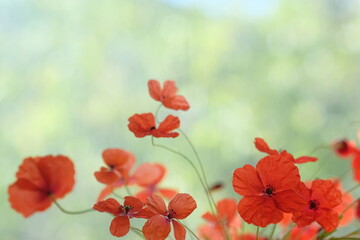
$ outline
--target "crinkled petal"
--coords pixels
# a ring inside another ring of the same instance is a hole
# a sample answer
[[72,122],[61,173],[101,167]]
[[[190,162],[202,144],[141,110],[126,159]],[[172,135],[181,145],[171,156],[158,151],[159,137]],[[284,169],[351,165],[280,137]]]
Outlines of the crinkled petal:
[[172,115],[169,115],[162,121],[157,129],[159,133],[160,134],[164,137],[175,137],[179,135],[179,134],[175,132],[169,133],[172,131],[180,127],[180,122],[179,118]]
[[26,179],[26,180],[31,182],[39,188],[42,189],[46,189],[46,184],[45,180],[42,175],[39,168],[38,167],[38,163],[40,159],[40,157],[33,158],[29,157],[29,158],[24,159],[23,163],[19,166],[19,170],[16,174],[17,179]]
[[300,211],[307,207],[307,201],[304,196],[301,195],[293,190],[285,190],[287,191],[277,192],[273,197],[276,206],[283,211],[289,213],[297,211]]
[[147,240],[162,240],[166,239],[169,234],[171,230],[170,223],[171,222],[167,221],[165,217],[161,215],[158,215],[151,217],[144,225],[142,229],[144,235],[146,239]]
[[166,172],[166,170],[164,166],[160,164],[156,163],[142,163],[135,171],[135,172],[133,176],[134,180],[138,185],[143,187],[155,185],[161,181],[164,176]]
[[156,80],[149,80],[148,83],[148,87],[149,93],[152,98],[157,101],[161,101],[161,88],[160,83]]
[[311,224],[311,223],[315,221],[315,211],[307,208],[302,211],[293,212],[292,221],[296,223],[298,227],[304,227]]
[[304,156],[297,158],[293,161],[298,164],[301,163],[314,162],[318,160],[316,157]]
[[129,158],[134,158],[132,154],[132,153],[129,152],[121,149],[115,148],[110,148],[105,150],[104,150],[102,154],[102,157],[104,161],[108,166],[113,166],[111,167],[115,168],[119,167],[123,165],[127,162]]
[[267,153],[267,154],[271,155],[278,154],[278,151],[273,149],[270,149],[268,145],[265,141],[264,139],[260,138],[255,138],[255,139],[254,143],[256,148],[261,152]]
[[256,169],[261,179],[264,186],[270,185],[276,189],[276,192],[278,192],[294,188],[298,185],[300,181],[300,177],[298,169],[294,164],[294,163],[287,158],[280,154],[281,155],[276,155],[268,156],[260,160],[257,165]]
[[234,191],[243,196],[252,196],[259,195],[263,190],[264,186],[256,170],[253,166],[247,164],[240,168],[236,169],[233,174],[232,184],[234,189]]
[[187,217],[189,215],[196,209],[197,205],[195,200],[188,194],[182,193],[178,193],[169,203],[169,204],[168,208],[174,212],[174,218],[179,219],[183,219]]
[[130,206],[131,208],[128,213],[129,216],[132,217],[137,217],[138,215],[142,215],[141,214],[142,209],[143,211],[144,205],[138,198],[130,196],[126,196],[124,202],[124,206]]
[[130,228],[130,222],[128,216],[116,216],[112,221],[110,227],[110,231],[113,236],[120,237],[124,236],[129,232]]
[[142,114],[135,114],[129,118],[129,122],[128,126],[129,130],[133,132],[136,137],[143,137],[147,135],[151,135],[151,129],[155,127],[156,126],[155,121],[154,115],[151,113],[144,113]]
[[176,240],[185,240],[186,234],[186,229],[179,223],[175,220],[172,221],[172,222],[174,229],[174,235]]
[[246,196],[241,199],[238,205],[238,210],[240,215],[247,223],[255,225],[261,227],[265,227],[270,224],[275,224],[281,221],[283,217],[282,211],[276,207],[272,198],[264,196]]
[[54,198],[61,198],[63,197],[72,190],[75,183],[75,171],[74,166],[72,162],[68,157],[61,155],[56,156],[48,155],[39,159],[38,166],[40,171],[47,185],[47,190],[53,194]]
[[112,171],[104,167],[101,167],[100,171],[95,172],[94,175],[98,182],[106,184],[111,184],[118,180],[120,177],[120,176],[116,174]]
[[174,81],[170,80],[166,80],[163,85],[162,94],[163,95],[165,99],[171,97],[175,95],[177,91],[176,83]]
[[108,199],[101,201],[95,204],[94,203],[93,209],[98,211],[101,212],[108,212],[106,213],[116,214],[120,212],[121,206],[118,201],[113,198],[108,198]]
[[18,181],[13,184],[9,186],[8,191],[10,204],[13,209],[20,213],[25,217],[29,217],[34,213],[38,211],[43,211],[51,206],[52,202],[51,198],[42,191],[31,190],[27,189],[22,189]]
[[184,96],[178,95],[172,97],[166,98],[163,101],[163,105],[168,108],[175,110],[183,110],[185,111],[189,109],[190,107],[189,103],[187,101]]
[[338,226],[339,222],[339,217],[337,213],[334,210],[330,209],[323,209],[321,208],[317,210],[317,213],[315,218],[318,223],[322,226],[327,233],[334,231]]
[[332,182],[334,181],[328,180],[317,179],[312,182],[312,186],[311,188],[312,192],[311,197],[313,199],[319,201],[321,209],[322,208],[329,208],[329,209],[333,208],[337,206],[341,203],[342,199],[342,195],[339,189],[338,188],[337,183]]
[[167,211],[166,206],[164,200],[159,196],[154,194],[147,198],[147,205],[150,211],[151,211],[154,213],[162,215],[165,215]]

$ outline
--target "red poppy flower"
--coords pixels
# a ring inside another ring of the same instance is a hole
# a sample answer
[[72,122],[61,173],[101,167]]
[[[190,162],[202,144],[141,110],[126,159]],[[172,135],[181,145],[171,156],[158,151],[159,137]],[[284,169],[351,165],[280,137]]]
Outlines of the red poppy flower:
[[150,211],[152,211],[154,215],[145,223],[142,229],[144,235],[147,240],[161,240],[166,239],[169,234],[171,230],[170,223],[172,223],[174,230],[174,235],[176,240],[184,240],[186,235],[186,230],[176,219],[183,219],[190,215],[197,206],[195,200],[188,194],[177,194],[169,203],[168,207],[167,209],[165,203],[162,198],[157,195],[153,195],[147,199],[147,205]]
[[255,168],[248,164],[241,168],[236,169],[233,174],[233,180],[232,182],[235,192],[243,196],[238,205],[238,210],[240,215],[246,222],[257,226],[264,227],[272,223],[277,223],[281,221],[283,217],[283,212],[293,212],[299,209],[303,209],[306,203],[302,197],[297,192],[298,185],[300,184],[300,177],[298,169],[294,164],[289,157],[282,155],[272,155],[264,158],[259,161]]
[[298,227],[303,227],[308,225],[315,221],[319,223],[324,229],[327,233],[332,231],[336,229],[339,223],[339,214],[333,209],[341,203],[342,196],[340,190],[336,187],[337,184],[332,182],[331,180],[327,180],[317,179],[312,182],[311,190],[307,188],[303,184],[301,193],[306,198],[307,204],[303,209],[299,211],[293,212],[293,216],[292,220],[296,223]]
[[[241,221],[239,216],[236,212],[237,208],[236,200],[226,198],[222,200],[217,203],[217,210],[218,214],[214,216],[214,215],[209,212],[207,212],[201,217],[207,221],[207,224],[199,228],[200,236],[206,239],[211,240],[221,240],[226,239],[226,231],[232,236],[234,237],[236,232],[241,226]],[[223,226],[226,227],[225,231]]]
[[332,147],[336,154],[341,158],[346,158],[350,157],[358,151],[355,142],[347,140],[348,139],[341,139],[343,140],[339,140],[332,143]]
[[293,156],[286,151],[282,151],[280,152],[276,150],[270,148],[266,142],[261,138],[255,138],[255,139],[254,143],[256,148],[261,152],[262,152],[266,153],[270,155],[274,155],[279,154],[288,155],[288,157],[292,159],[293,162],[298,164],[299,163],[313,162],[317,161],[317,159],[316,157],[304,156],[299,157],[295,159]]
[[163,105],[168,108],[175,110],[188,110],[190,106],[189,105],[187,101],[184,97],[180,95],[176,95],[177,89],[177,88],[174,81],[168,80],[164,82],[163,87],[164,88],[161,88],[160,83],[156,80],[149,80],[148,82],[148,86],[150,95],[154,100],[162,102]]
[[360,219],[360,198],[357,202],[356,211],[356,216],[359,221]]
[[146,202],[147,198],[154,194],[160,194],[168,199],[172,199],[177,193],[177,191],[170,189],[164,188],[160,188],[157,186],[163,178],[165,176],[166,170],[164,166],[160,164],[154,163],[143,163],[137,168],[135,172],[132,176],[133,181],[138,185],[146,189],[136,194],[135,197],[139,198],[142,202]]
[[121,149],[113,148],[103,150],[102,157],[107,166],[108,167],[101,167],[100,171],[95,172],[94,174],[97,180],[102,183],[106,184],[110,184],[118,180],[118,179],[122,179],[126,180],[128,177],[128,173],[131,168],[135,162],[135,158],[132,153]]
[[52,198],[58,199],[63,197],[72,190],[75,182],[74,178],[75,172],[73,163],[68,157],[60,155],[56,156],[49,155],[41,157],[26,158],[20,166],[16,175],[17,181],[8,187],[9,200],[11,207],[24,216],[27,217],[38,211],[43,211],[50,207],[53,201]]
[[126,196],[124,201],[124,205],[120,205],[116,199],[110,198],[99,202],[94,205],[92,209],[102,212],[106,212],[114,215],[115,217],[112,221],[110,227],[110,231],[113,236],[120,237],[125,236],[129,232],[130,226],[130,218],[148,218],[152,215],[145,207],[144,209],[144,204],[138,199],[134,197]]
[[129,130],[133,132],[135,136],[141,138],[146,136],[151,135],[158,138],[161,137],[170,137],[175,138],[180,134],[176,132],[170,132],[176,129],[180,126],[180,120],[176,117],[172,115],[167,116],[164,121],[160,123],[157,129],[154,116],[152,113],[144,113],[142,114],[136,114],[129,118],[129,125],[128,123]]

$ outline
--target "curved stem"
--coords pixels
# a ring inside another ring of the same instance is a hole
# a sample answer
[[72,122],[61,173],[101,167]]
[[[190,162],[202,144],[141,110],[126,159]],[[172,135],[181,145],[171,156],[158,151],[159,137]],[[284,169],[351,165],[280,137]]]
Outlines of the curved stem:
[[217,213],[216,204],[212,195],[210,191],[210,188],[207,179],[205,171],[202,163],[198,153],[195,148],[191,141],[190,140],[187,136],[184,131],[182,131],[179,127],[179,132],[183,135],[190,146],[197,160],[200,167],[200,168],[205,185],[207,189],[207,192],[215,208],[215,210]]
[[259,226],[257,226],[256,233],[256,240],[260,239],[259,238]]
[[360,184],[358,184],[356,185],[344,193],[343,195],[348,194],[360,187]]
[[88,209],[80,211],[69,211],[63,208],[51,194],[50,196],[49,196],[57,207],[58,207],[60,211],[64,213],[73,215],[82,214],[89,212],[95,211],[95,210],[91,208],[92,209]]
[[197,235],[189,228],[184,224],[182,222],[178,221],[181,225],[187,229],[197,240],[200,240],[198,236],[197,238]]
[[125,182],[124,186],[126,191],[129,196],[133,196],[133,195],[129,188],[127,184]]
[[145,239],[145,236],[144,238],[142,230],[139,229],[134,227],[130,227],[131,230],[136,234],[143,239]]
[[151,141],[153,146],[155,147],[159,147],[169,151],[180,156],[186,160],[191,166],[194,170],[196,174],[199,179],[202,186],[205,192],[208,199],[209,204],[211,209],[211,211],[215,216],[215,212],[213,208],[212,203],[208,194],[208,190],[198,170],[192,161],[185,155],[175,150],[163,145],[157,144],[154,141],[154,137],[151,137]]
[[114,190],[112,193],[112,194],[117,197],[123,200],[125,198],[115,192]]
[[313,156],[312,155],[319,150],[327,149],[331,149],[331,145],[321,145],[316,147],[310,152],[309,156]]

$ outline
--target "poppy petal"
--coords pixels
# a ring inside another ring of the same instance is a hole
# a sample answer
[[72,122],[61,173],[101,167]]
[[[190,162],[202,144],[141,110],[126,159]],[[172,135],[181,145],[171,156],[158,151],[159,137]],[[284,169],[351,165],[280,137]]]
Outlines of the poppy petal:
[[168,133],[180,127],[180,122],[179,118],[172,115],[169,115],[162,121],[157,129],[161,135],[162,134],[170,137],[175,137],[179,135],[179,134],[175,132],[171,133]]
[[311,190],[312,188],[312,194],[311,198],[314,199],[318,200],[320,203],[320,207],[323,208],[329,208],[329,209],[333,208],[337,206],[341,203],[342,199],[342,195],[339,189],[338,188],[337,183],[335,183],[330,180],[327,180],[317,179],[312,182]]
[[261,227],[265,227],[270,224],[275,224],[281,221],[283,217],[282,211],[276,207],[272,198],[264,196],[246,196],[241,199],[238,205],[238,210],[241,217],[248,223]]
[[147,205],[150,211],[154,212],[154,213],[162,215],[166,214],[167,211],[166,206],[164,200],[159,196],[154,194],[147,198]]
[[61,198],[63,197],[72,190],[75,183],[75,177],[74,179],[75,171],[74,166],[72,162],[68,157],[61,155],[55,156],[49,155],[40,158],[38,165],[40,171],[47,185],[48,190],[53,194],[54,198]]
[[99,183],[110,184],[116,181],[121,177],[119,176],[112,171],[108,171],[110,170],[104,167],[101,167],[100,171],[96,171],[94,174],[95,177],[97,181],[101,182]]
[[299,211],[293,212],[292,219],[293,223],[294,221],[298,227],[304,227],[311,224],[311,223],[315,221],[315,211],[311,210],[310,210],[307,208],[302,211]]
[[166,98],[161,102],[163,103],[165,107],[175,110],[183,110],[185,111],[189,109],[190,107],[189,103],[187,101],[184,96],[178,95],[172,97]]
[[214,215],[209,212],[206,212],[206,213],[202,215],[202,218],[209,222],[216,222],[217,220],[217,219]]
[[150,135],[151,129],[156,126],[155,121],[154,115],[151,113],[145,113],[141,114],[135,114],[129,118],[129,122],[128,126],[129,130],[133,132],[136,137],[143,137],[147,135]]
[[263,185],[259,176],[256,170],[253,166],[247,164],[240,168],[236,169],[233,174],[233,178],[232,183],[234,190],[239,194],[243,196],[250,196],[257,195],[263,191]]
[[295,212],[296,211],[302,210],[307,207],[307,202],[305,198],[298,193],[292,190],[285,190],[287,191],[277,192],[273,197],[276,206],[283,211],[287,213]]
[[360,183],[360,153],[357,153],[352,161],[352,165],[353,175],[356,182]]
[[231,219],[232,220],[236,213],[237,205],[236,201],[234,199],[230,199],[226,198],[218,202],[217,206],[218,212],[220,219],[226,219],[226,223],[230,223]]
[[162,240],[166,239],[169,234],[171,230],[170,223],[164,216],[160,215],[156,215],[156,216],[151,217],[144,225],[142,229],[144,235],[146,239],[147,240]]
[[271,155],[278,154],[278,151],[274,150],[269,148],[268,144],[266,143],[264,139],[260,138],[255,138],[255,139],[254,143],[256,148],[261,152],[267,153],[267,154]]
[[113,198],[108,198],[108,199],[101,201],[95,204],[94,203],[93,209],[98,211],[101,212],[105,212],[109,213],[114,214],[118,213],[120,210],[121,206],[118,202],[118,201]]
[[150,197],[153,193],[153,192],[148,190],[148,189],[141,191],[135,194],[135,197],[139,199],[141,202],[146,203],[148,197]]
[[110,231],[113,236],[120,237],[124,236],[129,232],[130,228],[130,222],[128,217],[126,216],[116,216],[112,221],[110,227]]
[[111,184],[110,185],[106,185],[105,187],[100,193],[97,199],[97,203],[98,202],[102,200],[112,193],[114,188],[113,187]]
[[176,83],[174,81],[170,80],[166,80],[163,85],[162,94],[165,97],[163,98],[168,98],[174,96],[176,94],[177,90]]
[[162,189],[158,189],[158,192],[163,196],[168,199],[171,199],[175,197],[175,196],[178,192],[175,190],[164,188],[160,188]]
[[270,185],[276,189],[276,192],[278,192],[294,188],[298,185],[300,181],[300,177],[298,169],[292,161],[280,154],[278,155],[267,156],[259,161],[256,167],[257,172],[258,172],[264,186]]
[[174,213],[174,218],[179,219],[183,219],[187,217],[189,215],[196,209],[197,205],[195,200],[188,194],[182,193],[178,193],[169,203],[169,210],[172,210]]
[[293,161],[298,164],[301,163],[314,162],[318,160],[316,157],[304,156],[297,158]]
[[50,207],[52,203],[52,199],[42,191],[35,191],[27,189],[22,189],[20,185],[19,186],[18,181],[13,184],[9,186],[8,191],[9,197],[9,201],[13,209],[20,213],[25,217],[29,217],[34,213],[38,211],[42,211]]
[[154,163],[142,163],[135,171],[133,177],[136,184],[143,187],[155,185],[161,181],[164,176],[166,172],[166,170],[164,166],[160,164]]
[[38,167],[38,163],[40,159],[40,157],[33,158],[29,157],[31,158],[26,158],[20,166],[18,171],[16,174],[17,179],[26,179],[31,182],[35,185],[42,189],[46,188],[46,183],[43,178],[39,168]]
[[174,235],[176,240],[185,240],[186,234],[186,229],[178,222],[174,220],[172,222],[174,229]]
[[138,198],[130,196],[126,196],[124,202],[124,206],[129,206],[132,208],[129,211],[129,215],[136,217],[139,212],[141,212],[144,206],[144,205]]
[[330,209],[323,209],[321,208],[317,210],[317,214],[315,218],[318,223],[322,226],[327,233],[334,231],[338,226],[339,222],[339,217],[337,213],[334,210]]
[[148,87],[149,93],[152,98],[157,101],[161,101],[161,88],[160,83],[156,80],[149,80],[148,83]]
[[108,166],[113,166],[111,167],[115,168],[124,164],[128,161],[129,158],[134,158],[134,156],[129,152],[121,149],[115,148],[110,148],[105,150],[104,150],[102,154],[102,157],[104,161]]

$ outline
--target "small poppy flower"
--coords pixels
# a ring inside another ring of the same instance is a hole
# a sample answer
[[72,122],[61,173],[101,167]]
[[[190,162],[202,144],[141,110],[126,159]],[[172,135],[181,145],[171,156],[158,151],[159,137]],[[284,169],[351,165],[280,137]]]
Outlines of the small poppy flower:
[[299,157],[295,159],[293,156],[286,151],[282,151],[280,152],[276,150],[270,148],[263,138],[256,138],[255,139],[254,143],[256,148],[261,152],[267,153],[269,155],[274,155],[279,154],[288,155],[288,157],[290,157],[294,163],[298,164],[300,163],[313,162],[317,161],[317,159],[316,157],[304,156]]
[[346,158],[350,157],[358,151],[355,142],[347,140],[348,139],[344,139],[335,141],[332,143],[332,147],[336,154],[341,158]]
[[315,221],[319,223],[324,229],[327,233],[331,232],[337,228],[339,223],[339,214],[333,209],[337,206],[342,202],[342,196],[340,191],[337,187],[337,184],[332,182],[331,180],[326,180],[318,179],[313,181],[310,190],[303,184],[301,188],[301,193],[307,201],[307,204],[302,210],[293,212],[293,216],[292,220],[296,223],[298,227],[303,227],[308,225]]
[[174,81],[168,80],[164,82],[163,87],[164,88],[161,88],[160,83],[156,80],[149,80],[148,83],[148,87],[150,95],[154,100],[159,101],[166,107],[175,110],[188,110],[190,106],[185,98],[185,97],[176,94],[177,90],[177,88]]
[[110,184],[118,180],[118,179],[122,179],[126,180],[128,177],[128,173],[131,168],[136,161],[134,155],[130,152],[121,149],[115,148],[111,148],[103,151],[102,157],[107,167],[101,167],[100,171],[95,172],[94,174],[97,180],[102,183],[106,184]]
[[124,205],[120,205],[118,201],[112,198],[107,199],[99,202],[94,205],[92,209],[102,212],[106,212],[114,215],[115,217],[111,222],[110,227],[110,231],[113,236],[120,237],[125,236],[129,232],[130,228],[130,218],[150,218],[151,214],[145,207],[143,203],[138,199],[134,197],[126,196],[124,201]]
[[298,169],[287,155],[272,155],[264,158],[259,161],[255,168],[248,164],[241,168],[236,169],[233,174],[233,178],[232,182],[235,192],[243,196],[238,205],[238,210],[240,215],[246,222],[257,226],[264,227],[272,223],[277,223],[281,221],[283,217],[283,212],[293,212],[303,208],[306,204],[305,200],[301,197],[297,191],[298,186],[300,183],[300,177]]
[[139,192],[134,195],[143,202],[146,202],[147,198],[154,194],[160,194],[168,199],[172,199],[177,193],[175,190],[166,188],[160,188],[157,186],[165,176],[166,170],[164,166],[160,164],[156,163],[143,163],[136,169],[134,173],[131,177],[134,183],[146,189]]
[[158,138],[161,137],[170,137],[175,138],[180,134],[172,131],[180,127],[180,122],[179,118],[172,115],[167,116],[159,125],[156,129],[155,116],[151,113],[144,113],[142,114],[136,114],[129,118],[129,122],[128,126],[129,130],[133,132],[135,136],[141,138],[146,136],[151,135]]
[[207,212],[201,216],[206,220],[207,224],[202,226],[199,228],[200,236],[206,239],[211,240],[221,240],[226,239],[226,232],[232,236],[235,236],[236,230],[241,227],[241,221],[239,216],[237,213],[237,204],[235,200],[226,198],[217,203],[217,210],[218,214],[214,215],[209,212]]
[[47,156],[26,158],[20,166],[16,175],[17,181],[8,187],[9,200],[11,207],[21,214],[25,217],[29,217],[34,213],[38,211],[43,211],[50,207],[54,199],[62,198],[73,189],[75,181],[74,177],[75,173],[73,162],[68,157],[61,155],[53,156],[48,154]]
[[154,215],[145,223],[142,229],[144,235],[147,240],[165,240],[170,233],[171,229],[170,223],[172,223],[174,230],[174,235],[176,240],[184,240],[186,235],[186,229],[176,220],[185,218],[189,215],[195,210],[197,206],[195,200],[188,194],[177,194],[169,203],[167,208],[162,198],[155,194],[147,199],[147,205],[150,211],[152,211]]

